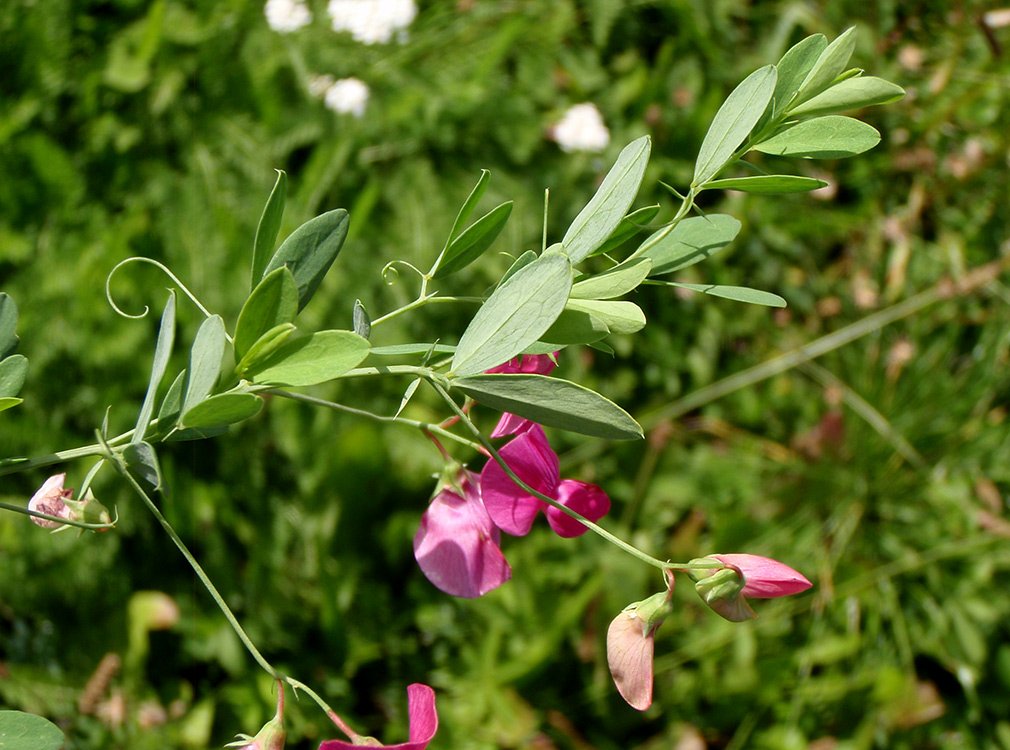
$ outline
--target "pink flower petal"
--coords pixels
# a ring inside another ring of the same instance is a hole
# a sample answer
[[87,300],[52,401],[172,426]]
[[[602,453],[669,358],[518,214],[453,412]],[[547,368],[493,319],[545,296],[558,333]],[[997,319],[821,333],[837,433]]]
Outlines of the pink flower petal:
[[[604,517],[610,510],[611,502],[606,493],[598,486],[576,480],[566,479],[559,483],[555,497],[564,505],[594,522]],[[580,523],[552,505],[546,509],[547,520],[550,526],[559,536],[567,538],[580,536],[588,529]]]
[[422,517],[420,526],[413,542],[415,557],[423,573],[433,585],[450,595],[467,598],[477,598],[498,587],[511,577],[511,569],[499,547],[500,535],[482,503],[476,476],[468,472],[464,485],[464,498],[450,489],[444,489],[434,498]]
[[[65,473],[50,476],[28,502],[28,509],[34,511],[68,519],[71,511],[64,502],[64,499],[72,496],[72,490],[64,489]],[[40,527],[54,529],[64,526],[57,522],[32,516],[31,521]]]
[[744,575],[745,585],[741,593],[744,597],[759,598],[772,598],[796,594],[808,589],[813,585],[805,576],[788,566],[771,558],[748,554],[720,554],[711,556],[738,569]]
[[507,412],[502,414],[501,418],[490,435],[491,438],[496,438],[521,434],[529,430],[535,423],[529,420]]
[[640,711],[646,710],[652,704],[654,639],[652,634],[643,634],[643,620],[627,611],[622,611],[610,624],[607,635],[607,651],[608,665],[616,686],[622,697],[634,708]]
[[[409,742],[392,745],[371,745],[394,750],[425,750],[437,731],[438,723],[434,690],[427,685],[415,683],[408,686]],[[319,750],[353,750],[362,746],[340,740],[328,740],[320,744]]]
[[556,362],[548,355],[521,355],[503,364],[485,371],[489,374],[549,374],[556,368]]
[[[481,474],[481,495],[490,518],[500,529],[512,535],[523,536],[529,533],[537,514],[545,505],[541,500],[527,493],[516,485],[495,460],[488,460]],[[545,495],[552,496],[560,479],[558,458],[550,446],[541,426],[535,425],[526,432],[511,441],[501,449],[500,454],[509,467],[526,483]]]

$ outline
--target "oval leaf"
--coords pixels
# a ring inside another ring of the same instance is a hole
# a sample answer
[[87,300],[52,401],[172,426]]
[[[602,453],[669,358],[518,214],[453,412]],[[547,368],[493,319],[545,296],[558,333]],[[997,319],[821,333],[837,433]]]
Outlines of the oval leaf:
[[139,443],[143,440],[152,416],[158,388],[164,375],[174,342],[175,320],[175,290],[170,290],[168,299],[162,316],[152,364],[151,374],[145,397],[137,421],[131,443]]
[[604,323],[587,312],[570,309],[566,308],[550,328],[540,337],[540,341],[524,350],[524,353],[548,353],[559,347],[581,344],[589,344],[599,341],[611,332]]
[[637,252],[642,257],[651,259],[653,264],[650,274],[654,276],[672,272],[687,267],[710,257],[731,242],[739,232],[741,225],[737,219],[729,215],[721,214],[710,214],[703,217],[694,217],[683,220],[674,227],[672,231],[662,230],[646,240]]
[[871,126],[853,118],[835,115],[830,115],[801,122],[754,146],[754,150],[773,155],[831,159],[850,157],[864,152],[876,146],[880,140],[880,133]]
[[13,299],[6,293],[0,293],[0,359],[15,349],[18,342],[18,338],[15,331],[18,317],[17,307]]
[[289,268],[283,266],[267,274],[254,289],[244,304],[238,319],[235,332],[234,345],[236,356],[241,360],[262,335],[276,326],[294,321],[298,310],[298,291],[294,277]]
[[4,750],[59,750],[64,747],[65,738],[61,730],[54,724],[43,717],[19,711],[9,710],[0,710],[0,747]]
[[367,340],[350,331],[328,330],[286,342],[267,357],[251,366],[245,374],[253,383],[278,386],[306,386],[324,382],[339,377],[357,365],[369,354],[369,344]]
[[476,374],[502,363],[521,353],[550,327],[564,308],[572,285],[572,271],[570,261],[560,253],[542,256],[517,272],[494,291],[477,312],[458,343],[452,364],[452,372],[459,376]]
[[180,424],[185,428],[202,429],[214,428],[227,426],[247,419],[255,415],[262,409],[263,399],[251,393],[223,393],[210,397],[183,414]]
[[622,296],[638,287],[650,273],[652,266],[652,259],[640,257],[617,266],[604,273],[584,279],[574,284],[570,296],[574,299],[612,299]]
[[669,282],[671,285],[714,296],[750,304],[774,307],[787,307],[786,301],[778,295],[768,292],[745,287],[703,284],[694,284],[674,282]]
[[265,205],[258,224],[254,240],[251,282],[251,289],[256,287],[263,276],[266,265],[274,248],[282,220],[286,197],[287,179],[285,172],[277,169],[277,179]]
[[844,71],[855,48],[855,27],[850,27],[825,48],[804,79],[793,102],[794,107],[806,101],[819,94],[830,86],[839,75]]
[[758,194],[783,194],[805,192],[825,187],[829,184],[822,180],[807,177],[787,175],[759,175],[715,180],[706,184],[705,189],[726,189]]
[[29,362],[27,358],[19,354],[15,354],[0,362],[0,397],[16,397],[24,384],[27,374]]
[[347,234],[349,223],[348,212],[343,209],[335,209],[312,219],[300,226],[283,242],[265,268],[264,276],[285,265],[291,270],[298,289],[299,311],[308,303],[341,249]]
[[462,269],[474,261],[489,248],[504,227],[510,215],[513,205],[511,200],[496,207],[475,222],[453,240],[447,249],[439,268],[432,278],[440,279]]
[[651,149],[651,139],[647,136],[642,136],[625,147],[593,197],[571,224],[561,243],[572,263],[576,264],[590,255],[606,241],[620,224],[636,196],[647,166]]
[[832,86],[825,91],[791,110],[790,116],[808,116],[821,115],[889,103],[902,98],[905,94],[904,89],[889,81],[873,76],[861,76],[845,80]]
[[696,163],[692,185],[700,186],[716,175],[729,161],[763,115],[771,99],[776,86],[777,74],[774,66],[768,65],[753,72],[732,91],[716,114],[701,145]]
[[642,329],[647,324],[643,311],[634,303],[627,301],[570,299],[566,306],[566,309],[587,313],[593,318],[603,323],[611,333],[622,334],[630,334]]
[[242,377],[249,370],[268,357],[285,342],[296,329],[294,323],[283,323],[265,332],[251,347],[235,368],[237,373]]
[[205,399],[211,392],[216,384],[220,374],[226,339],[224,324],[220,316],[212,315],[203,322],[198,331],[191,350],[189,367],[182,405],[183,413]]
[[520,374],[491,374],[460,378],[452,381],[451,385],[481,403],[495,409],[515,414],[543,425],[606,439],[637,439],[643,436],[641,427],[626,411],[601,395],[580,385],[562,379],[540,375]]
[[788,50],[776,65],[777,75],[777,80],[773,98],[775,103],[776,115],[782,114],[814,65],[827,46],[827,40],[823,34],[815,34],[802,40]]

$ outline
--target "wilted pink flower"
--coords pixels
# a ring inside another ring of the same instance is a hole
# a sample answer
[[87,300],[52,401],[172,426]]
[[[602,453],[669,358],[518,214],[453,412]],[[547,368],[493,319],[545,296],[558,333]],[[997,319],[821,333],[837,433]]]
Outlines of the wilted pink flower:
[[[592,521],[597,521],[609,512],[610,500],[604,491],[595,485],[568,479],[560,480],[558,456],[551,448],[541,426],[533,423],[529,429],[501,448],[500,455],[516,475],[540,493],[556,499],[563,505]],[[586,529],[583,525],[560,510],[527,493],[515,484],[496,461],[489,460],[481,473],[481,492],[484,504],[491,519],[500,529],[512,535],[521,536],[528,534],[538,513],[544,509],[550,527],[561,537],[573,537],[581,535]]]
[[435,694],[432,688],[423,684],[415,683],[408,686],[409,742],[392,745],[384,745],[371,738],[358,738],[358,742],[350,742],[339,740],[329,740],[321,743],[318,750],[350,750],[362,746],[386,747],[392,750],[425,750],[437,731],[438,720],[435,702]]
[[[64,501],[72,498],[74,490],[63,487],[66,473],[60,473],[47,479],[30,500],[28,506],[29,510],[69,519],[71,515],[71,510]],[[31,516],[31,521],[41,527],[53,529],[63,526],[58,522]]]
[[812,587],[811,582],[797,571],[778,561],[761,556],[746,554],[718,554],[690,562],[697,563],[716,561],[726,566],[722,568],[698,569],[688,571],[692,579],[696,581],[695,590],[713,610],[730,621],[753,619],[756,615],[747,602],[747,598],[772,598],[800,593]]
[[499,547],[500,533],[489,516],[482,501],[478,475],[465,471],[459,476],[463,495],[448,487],[441,490],[432,501],[422,517],[420,526],[414,538],[415,557],[422,571],[431,583],[446,593],[465,598],[476,598],[498,587],[511,577],[511,569]]
[[[503,364],[485,371],[489,374],[532,374],[549,375],[556,367],[556,352],[552,355],[521,355]],[[489,437],[495,438],[519,434],[526,431],[535,423],[517,415],[506,412],[502,416]]]
[[654,595],[645,600],[628,606],[610,623],[607,635],[607,655],[609,668],[619,693],[632,707],[640,711],[646,710],[652,704],[653,674],[654,634],[671,610],[673,579],[670,575],[668,590]]

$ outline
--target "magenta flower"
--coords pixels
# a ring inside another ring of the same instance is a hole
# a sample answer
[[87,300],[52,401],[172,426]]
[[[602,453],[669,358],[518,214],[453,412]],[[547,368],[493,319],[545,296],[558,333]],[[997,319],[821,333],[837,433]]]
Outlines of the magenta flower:
[[719,615],[733,622],[756,618],[746,598],[772,598],[800,593],[813,586],[806,577],[783,563],[761,556],[746,554],[721,554],[690,561],[694,563],[710,563],[715,560],[726,567],[702,568],[687,571],[691,578],[696,581],[695,588],[704,601]]
[[[557,364],[554,358],[557,353],[553,355],[524,355],[514,358],[503,364],[485,371],[489,374],[501,373],[506,374],[535,374],[548,375],[554,370]],[[505,411],[489,437],[495,438],[521,434],[529,429],[535,422]]]
[[[597,521],[609,512],[610,500],[604,491],[595,485],[568,479],[560,480],[558,455],[551,449],[542,427],[532,423],[529,428],[502,448],[499,454],[518,477],[540,493],[556,499],[562,504],[592,521]],[[548,523],[557,534],[563,537],[577,537],[586,531],[585,527],[559,509],[549,505],[517,486],[496,461],[488,460],[481,474],[481,495],[490,518],[502,531],[519,537],[528,534],[536,517],[541,510],[545,511]]]
[[421,570],[432,584],[450,595],[467,598],[477,598],[498,587],[511,578],[511,569],[499,547],[500,533],[489,516],[482,501],[478,475],[465,471],[460,473],[459,482],[462,495],[448,486],[438,493],[422,516],[420,526],[414,538],[414,553]]
[[436,733],[438,726],[438,720],[435,702],[435,694],[432,688],[423,684],[415,683],[408,686],[409,742],[392,745],[384,745],[369,737],[358,737],[354,743],[340,740],[330,740],[320,743],[319,750],[351,750],[363,746],[384,747],[393,750],[425,750]]
[[[69,519],[71,515],[71,510],[64,501],[73,497],[73,489],[64,488],[66,473],[60,473],[47,479],[30,500],[28,506],[29,510]],[[54,521],[31,516],[31,521],[40,527],[54,529],[64,525]]]

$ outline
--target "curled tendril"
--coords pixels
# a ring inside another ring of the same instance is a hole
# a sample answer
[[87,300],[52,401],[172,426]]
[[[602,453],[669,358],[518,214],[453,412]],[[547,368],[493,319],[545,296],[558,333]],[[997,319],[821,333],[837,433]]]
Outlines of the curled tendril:
[[399,273],[397,266],[403,266],[414,272],[423,282],[425,278],[425,274],[416,267],[407,261],[401,260],[395,260],[387,263],[381,270],[381,275],[385,283],[390,286],[394,285],[398,281]]
[[130,319],[140,319],[146,317],[150,311],[149,306],[145,305],[143,311],[138,314],[130,314],[120,308],[116,303],[111,294],[111,281],[116,272],[122,267],[133,262],[142,262],[156,266],[169,277],[206,317],[210,317],[211,313],[174,273],[166,266],[160,262],[153,259],[141,256],[133,256],[118,263],[109,273],[106,279],[105,288],[106,299],[114,311],[121,316]]

